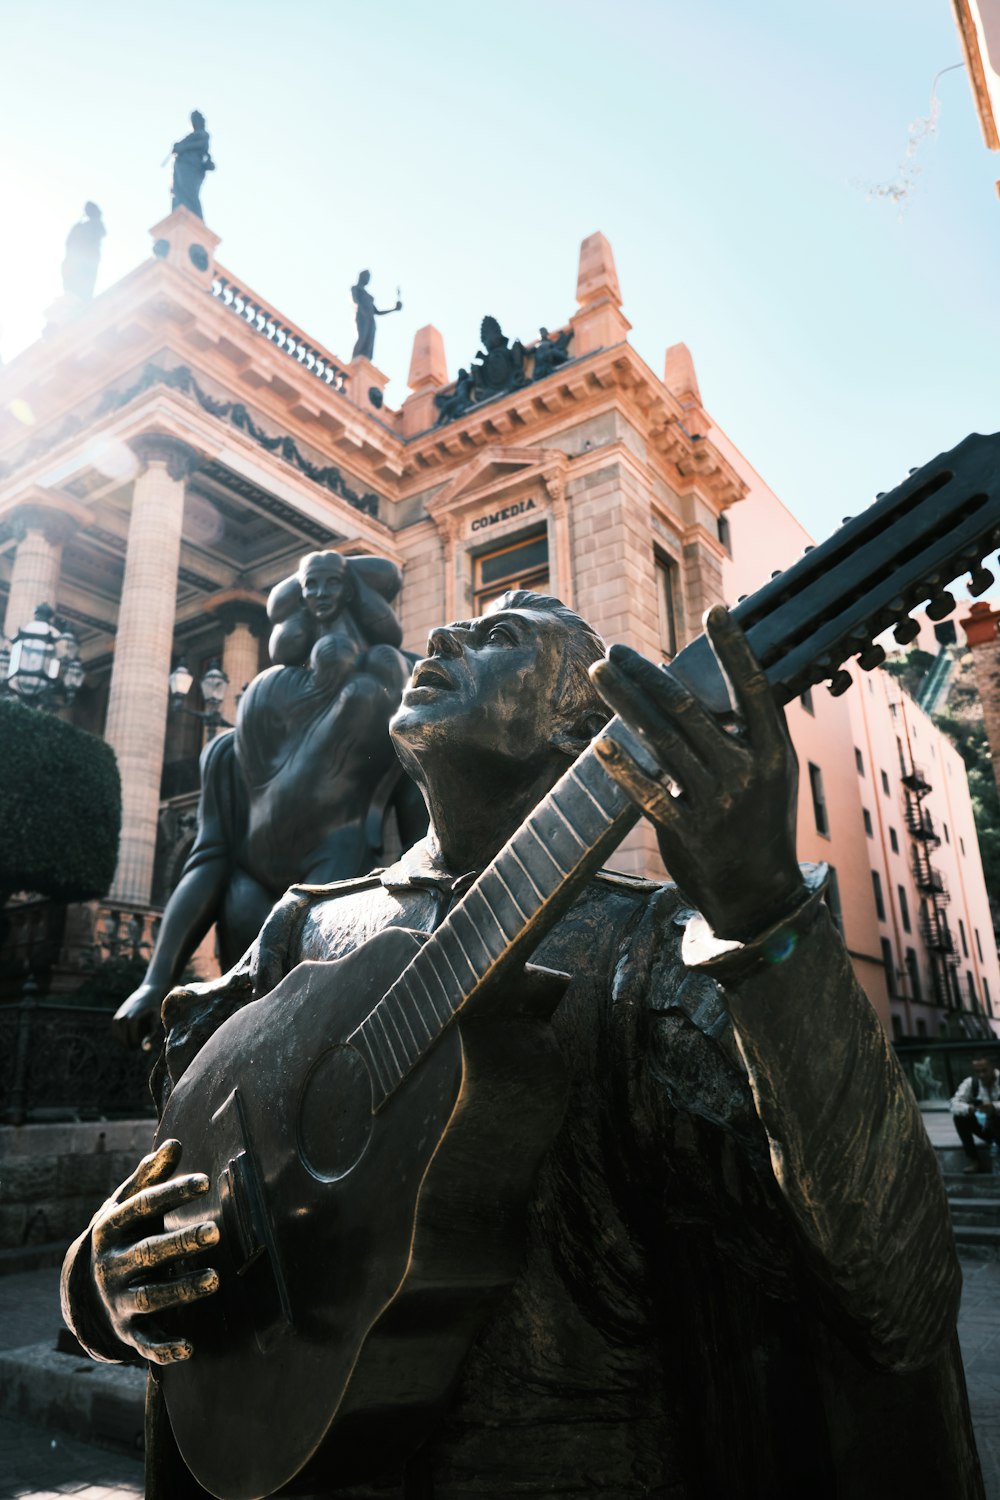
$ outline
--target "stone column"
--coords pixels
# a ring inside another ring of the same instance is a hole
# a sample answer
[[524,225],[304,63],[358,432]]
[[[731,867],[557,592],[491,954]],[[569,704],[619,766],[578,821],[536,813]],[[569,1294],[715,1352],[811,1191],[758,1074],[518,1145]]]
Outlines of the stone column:
[[206,602],[206,609],[223,623],[226,633],[221,666],[230,682],[221,707],[222,716],[231,724],[235,724],[238,700],[246,687],[259,671],[260,650],[259,643],[268,626],[265,599],[248,590],[235,589],[225,591]]
[[6,637],[13,639],[20,627],[32,622],[37,605],[46,603],[57,609],[63,545],[74,529],[74,518],[54,500],[52,507],[35,499],[17,508],[12,516],[12,528],[18,543],[13,566],[4,627]]
[[124,579],[119,610],[105,737],[116,753],[122,782],[122,831],[118,866],[109,902],[142,907],[148,905],[151,889],[160,792],[186,478],[200,460],[181,440],[153,433],[132,443],[144,467],[134,483]]
[[1000,633],[1000,612],[985,601],[978,601],[970,605],[968,615],[961,620],[973,657],[974,671],[983,713],[995,780],[1000,789]]

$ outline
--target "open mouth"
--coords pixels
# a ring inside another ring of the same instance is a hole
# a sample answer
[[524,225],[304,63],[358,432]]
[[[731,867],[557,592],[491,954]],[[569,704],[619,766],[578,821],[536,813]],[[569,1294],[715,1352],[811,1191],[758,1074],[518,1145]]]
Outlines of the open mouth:
[[430,658],[420,662],[415,669],[410,684],[411,688],[430,687],[454,691],[455,685],[443,664],[436,659]]

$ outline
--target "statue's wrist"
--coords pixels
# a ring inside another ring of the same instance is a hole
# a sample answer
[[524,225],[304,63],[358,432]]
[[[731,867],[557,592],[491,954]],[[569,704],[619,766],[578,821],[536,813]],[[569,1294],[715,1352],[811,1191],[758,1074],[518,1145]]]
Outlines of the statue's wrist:
[[700,913],[693,913],[686,925],[682,947],[682,957],[685,964],[709,973],[721,982],[732,982],[763,965],[774,966],[788,959],[816,920],[824,896],[829,871],[825,864],[803,866],[795,892],[789,892],[783,909],[771,908],[770,920],[763,919],[757,930],[742,938],[721,937]]

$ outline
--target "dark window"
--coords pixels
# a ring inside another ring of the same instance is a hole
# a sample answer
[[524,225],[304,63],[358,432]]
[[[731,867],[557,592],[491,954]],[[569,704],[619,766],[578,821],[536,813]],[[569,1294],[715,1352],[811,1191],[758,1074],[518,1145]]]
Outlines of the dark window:
[[829,824],[823,787],[822,774],[820,768],[812,763],[808,763],[808,769],[816,829],[821,835],[829,836]]
[[916,1022],[916,1032],[919,1037],[927,1037],[927,1025],[925,1020],[919,1017]]
[[881,781],[883,791],[886,796],[890,796],[890,788],[888,776],[884,770],[880,771]]
[[891,942],[885,938],[881,938],[881,944],[882,960],[886,977],[887,990],[890,997],[894,997],[897,993],[896,968],[894,954]]
[[879,920],[885,921],[885,909],[880,874],[876,871],[872,869],[871,874],[873,891],[877,916]]
[[946,843],[950,843],[950,836],[948,827],[947,823],[943,823],[943,829],[945,841]]
[[731,535],[731,530],[728,517],[725,513],[721,513],[718,517],[717,522],[717,532],[719,541],[728,553],[732,556]]
[[859,775],[864,775],[864,764],[861,751],[856,746],[854,750],[856,768]]
[[476,613],[481,613],[488,603],[510,589],[523,588],[543,592],[549,584],[548,542],[547,535],[544,531],[497,548],[475,559],[475,588],[474,592]]
[[919,967],[916,952],[912,947],[907,947],[905,954],[905,964],[909,978],[911,991],[911,998],[916,1001],[922,1000],[922,991]]
[[941,1021],[939,1024],[939,1034],[944,1037],[946,1037],[948,1033],[948,1029],[947,1022]]
[[893,1041],[901,1041],[903,1034],[903,1027],[902,1020],[898,1013],[893,1013],[891,1019],[892,1025]]
[[971,970],[967,970],[966,975],[969,1003],[969,1009],[974,1012],[977,1007],[977,996],[973,974]]
[[965,850],[964,841],[960,835],[959,840],[960,851],[963,857],[965,854]]
[[868,809],[862,808],[865,833],[869,838],[873,837],[873,827],[871,815]]
[[978,955],[980,962],[984,962],[984,957],[979,930],[974,928],[974,934]]
[[890,844],[892,852],[897,853],[899,852],[899,846],[897,834],[894,828],[890,827],[889,832]]
[[994,1018],[994,1012],[987,979],[984,975],[982,982],[984,995],[987,1011],[990,1017]]
[[678,567],[675,562],[657,549],[655,559],[660,645],[666,659],[672,659],[678,652],[677,617]]
[[843,918],[838,878],[836,870],[833,866],[829,866],[829,878],[825,898],[833,920],[842,935],[844,931]]
[[815,717],[815,710],[811,688],[806,688],[800,696],[800,699],[803,709],[811,715]]
[[901,918],[904,931],[911,932],[911,925],[907,899],[905,888],[901,885],[897,885],[897,889]]
[[963,956],[968,957],[969,951],[963,919],[959,918],[958,924]]

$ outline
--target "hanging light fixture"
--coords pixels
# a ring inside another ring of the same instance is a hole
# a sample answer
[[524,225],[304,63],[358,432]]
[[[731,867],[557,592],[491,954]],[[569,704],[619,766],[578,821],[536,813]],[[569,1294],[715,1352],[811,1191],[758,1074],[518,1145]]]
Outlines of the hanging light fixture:
[[184,701],[190,692],[194,679],[185,658],[181,657],[169,677],[170,702],[172,711],[179,711],[201,720],[212,734],[221,727],[232,727],[219,711],[229,685],[229,678],[222,668],[218,659],[213,659],[199,681],[199,686],[205,706],[204,710],[190,709]]
[[43,603],[36,607],[34,619],[19,629],[13,643],[3,642],[0,648],[0,675],[7,689],[34,706],[49,708],[71,703],[84,680],[85,670],[79,656],[79,644],[76,637],[63,620],[59,619],[50,605]]

